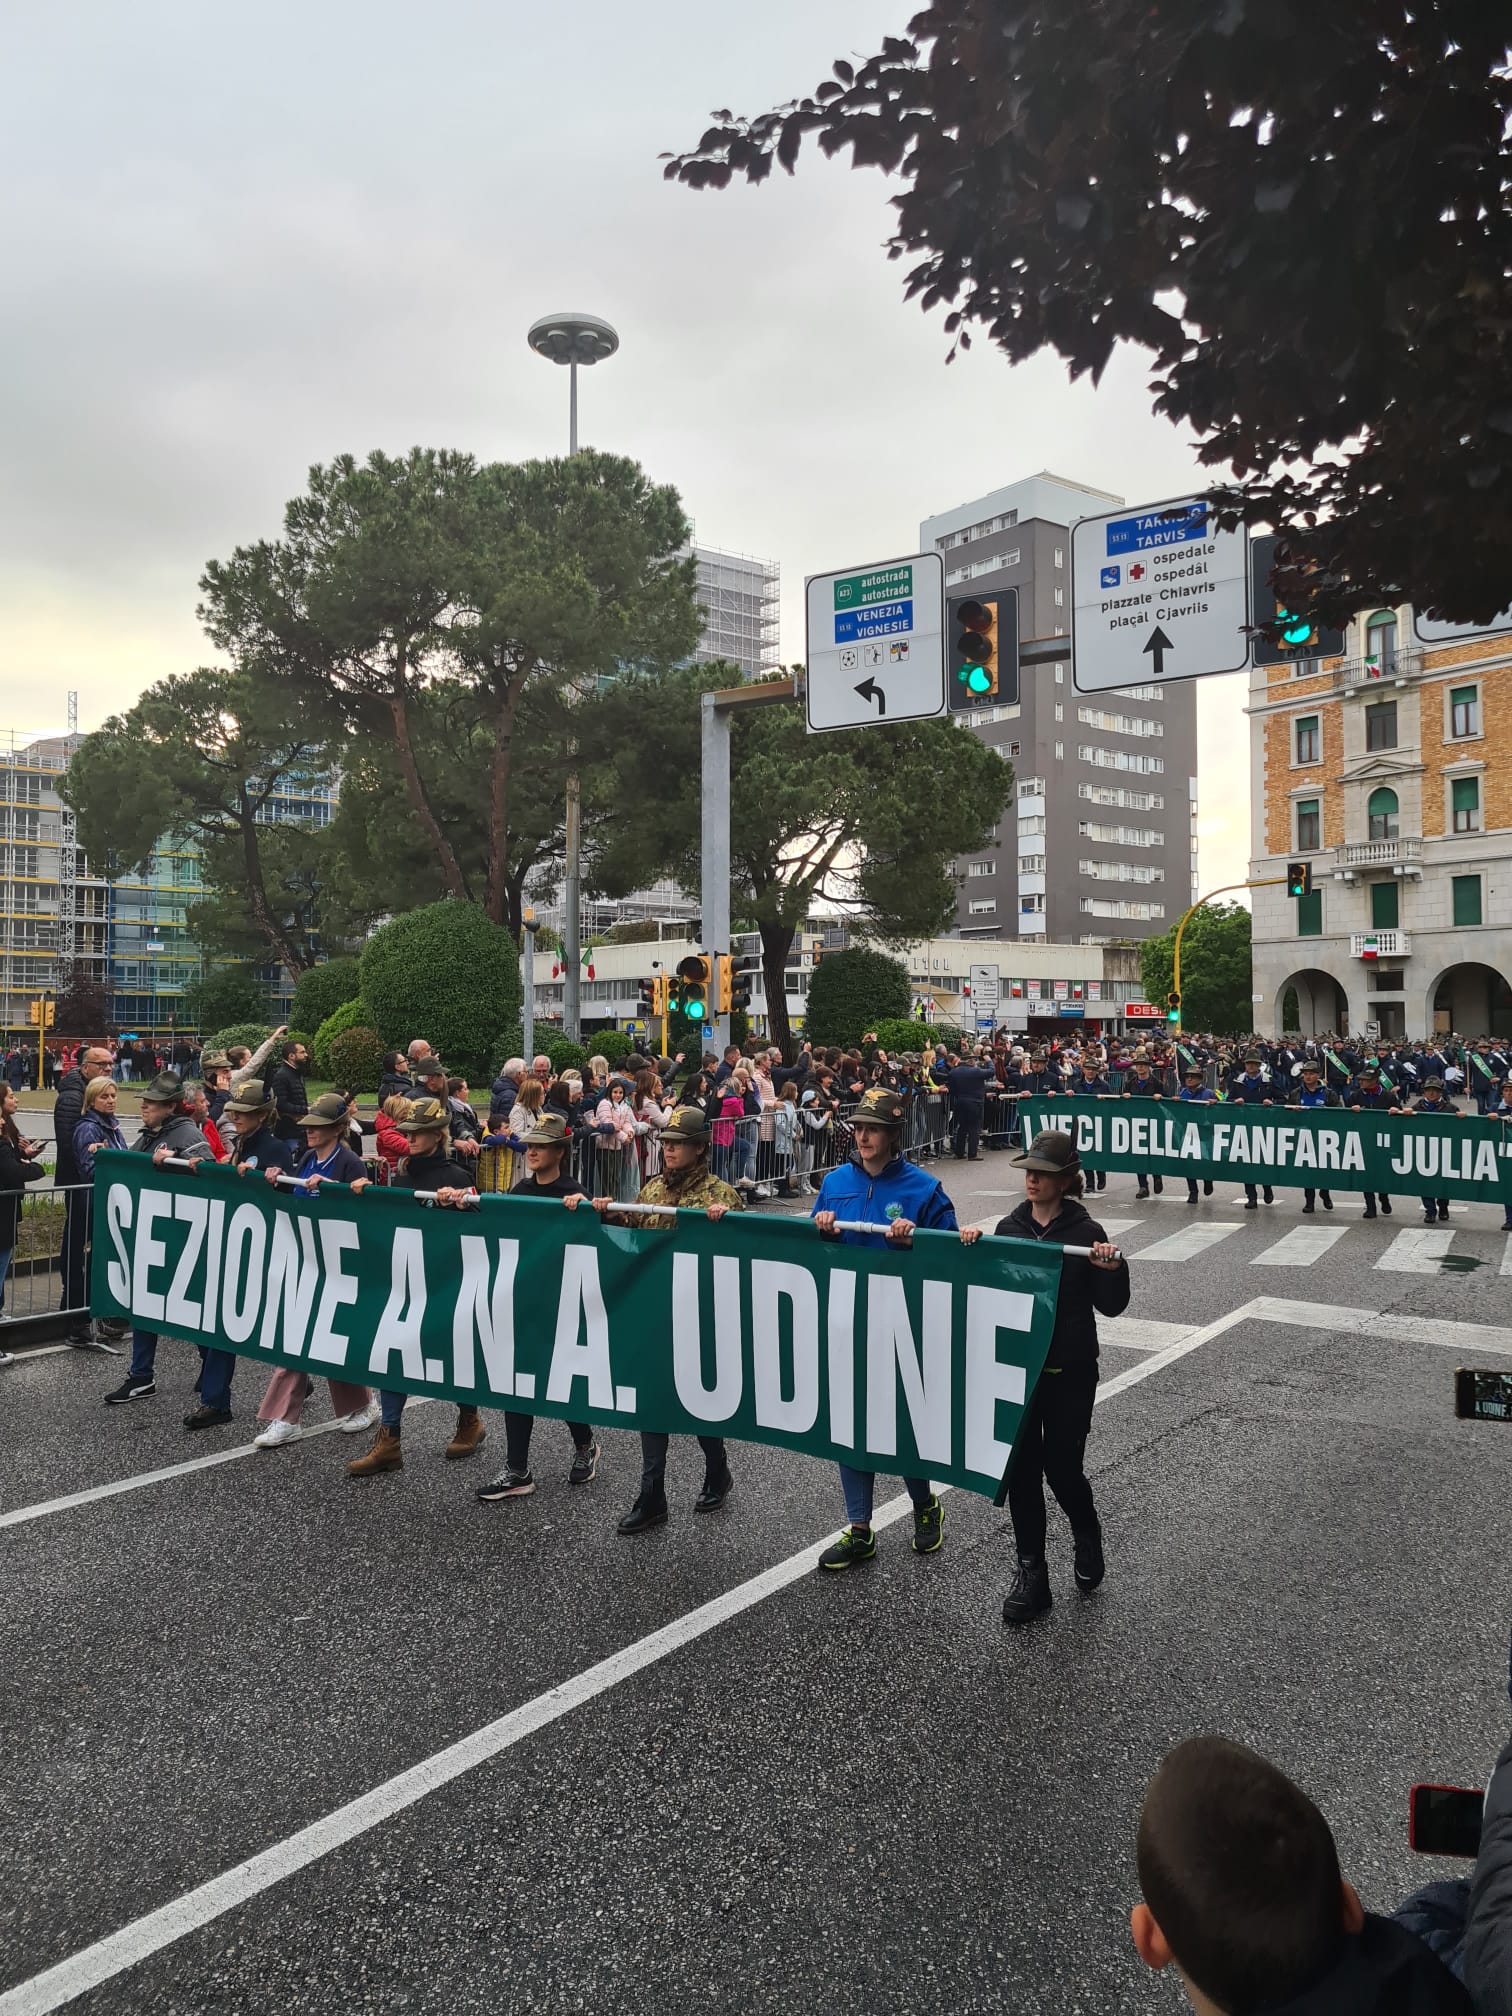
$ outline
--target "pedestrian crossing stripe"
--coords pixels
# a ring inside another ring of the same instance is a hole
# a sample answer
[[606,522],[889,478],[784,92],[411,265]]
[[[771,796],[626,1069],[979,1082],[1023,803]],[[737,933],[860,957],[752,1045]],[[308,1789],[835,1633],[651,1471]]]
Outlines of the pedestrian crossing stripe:
[[[1389,1244],[1370,1263],[1375,1271],[1442,1277],[1445,1262],[1477,1262],[1504,1277],[1512,1277],[1512,1234],[1503,1233],[1499,1258],[1466,1246],[1455,1252],[1460,1231],[1445,1225],[1396,1228]],[[1348,1223],[1293,1226],[1249,1258],[1250,1266],[1307,1268],[1319,1264],[1357,1228]],[[1219,1221],[1192,1225],[1127,1253],[1129,1260],[1175,1263],[1196,1259],[1247,1227],[1245,1221]],[[1107,1221],[1111,1237],[1115,1223],[1119,1234],[1158,1220]],[[1486,1232],[1463,1227],[1469,1239],[1485,1240]]]

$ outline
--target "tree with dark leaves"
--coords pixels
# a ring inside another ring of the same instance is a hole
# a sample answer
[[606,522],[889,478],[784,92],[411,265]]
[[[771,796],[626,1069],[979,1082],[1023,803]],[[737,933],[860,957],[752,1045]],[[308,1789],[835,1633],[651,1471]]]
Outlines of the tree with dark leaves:
[[667,175],[700,189],[793,169],[804,137],[902,180],[890,256],[908,260],[907,295],[948,309],[944,327],[963,348],[977,324],[1016,362],[1049,347],[1096,381],[1120,341],[1152,353],[1154,410],[1196,432],[1202,461],[1233,471],[1215,490],[1227,522],[1269,523],[1284,535],[1274,581],[1287,608],[1336,624],[1366,601],[1403,601],[1450,620],[1484,622],[1512,603],[1512,224],[1508,202],[1512,97],[1506,8],[1468,0],[941,0],[863,62],[840,61],[812,96],[749,119],[723,112],[691,153],[669,160]]

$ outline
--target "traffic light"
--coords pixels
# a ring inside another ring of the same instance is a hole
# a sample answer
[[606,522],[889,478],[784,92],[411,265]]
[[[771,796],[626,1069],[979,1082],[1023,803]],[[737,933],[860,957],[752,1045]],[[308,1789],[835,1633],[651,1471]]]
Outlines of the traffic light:
[[1296,861],[1288,863],[1286,874],[1288,897],[1299,898],[1311,895],[1313,888],[1312,866],[1310,862]]
[[654,1020],[660,1015],[660,981],[656,976],[638,981],[638,990],[637,1019]]
[[718,982],[717,1005],[719,1014],[748,1011],[751,1004],[753,982],[763,969],[760,954],[720,955],[718,959]]
[[947,633],[949,657],[947,673],[950,710],[967,711],[983,705],[1017,704],[1019,697],[1018,591],[1006,590],[991,596],[953,598],[948,605]]
[[52,1027],[54,1022],[54,1003],[50,998],[32,999],[28,1005],[28,1019],[31,1025],[41,1027]]
[[670,1004],[673,1012],[680,1012],[685,1019],[702,1023],[710,1019],[716,973],[715,958],[701,952],[686,958],[677,965],[673,998]]
[[[1299,658],[1322,658],[1342,656],[1346,645],[1342,630],[1317,626],[1304,616],[1293,617],[1279,603],[1270,583],[1279,536],[1264,535],[1250,540],[1250,556],[1253,620],[1257,630],[1253,644],[1255,664],[1259,666],[1283,663]],[[1277,624],[1277,642],[1260,634],[1260,626]]]
[[1181,996],[1177,991],[1170,991],[1167,996],[1167,1022],[1174,1024],[1179,1023],[1180,1019]]

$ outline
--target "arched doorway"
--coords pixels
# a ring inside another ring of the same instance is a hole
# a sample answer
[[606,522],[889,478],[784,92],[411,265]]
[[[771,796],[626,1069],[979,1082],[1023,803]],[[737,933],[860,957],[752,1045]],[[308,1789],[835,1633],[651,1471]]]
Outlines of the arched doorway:
[[1320,1035],[1326,1032],[1343,1033],[1349,1028],[1350,1014],[1346,990],[1334,976],[1320,969],[1305,969],[1288,977],[1277,989],[1272,1026],[1278,1034]]
[[1479,962],[1466,962],[1445,969],[1429,989],[1426,998],[1425,1033],[1443,1035],[1453,1032],[1472,1038],[1487,1035],[1503,1039],[1512,1038],[1512,986],[1499,970]]

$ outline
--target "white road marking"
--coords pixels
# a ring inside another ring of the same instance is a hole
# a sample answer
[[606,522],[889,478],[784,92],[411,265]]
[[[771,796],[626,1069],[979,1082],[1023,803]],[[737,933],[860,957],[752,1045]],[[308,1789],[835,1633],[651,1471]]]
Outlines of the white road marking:
[[[249,1457],[271,1460],[271,1452],[257,1450],[251,1441],[218,1452],[59,1497],[0,1513],[0,1529],[21,1525],[43,1517],[98,1502],[159,1483]],[[299,1444],[340,1430],[339,1419],[305,1428]],[[426,1396],[410,1396],[406,1409],[431,1404]],[[279,1452],[278,1460],[287,1460],[288,1450]]]
[[1193,1223],[1130,1256],[1143,1261],[1180,1262],[1196,1258],[1243,1228],[1239,1222],[1219,1222]]
[[1512,1328],[1300,1300],[1260,1296],[1247,1307],[1252,1320],[1351,1334],[1367,1334],[1402,1342],[1423,1343],[1460,1352],[1488,1351],[1512,1356]]
[[1455,1234],[1452,1228],[1439,1229],[1423,1226],[1400,1230],[1386,1250],[1374,1263],[1376,1270],[1438,1276],[1441,1272],[1438,1262],[1449,1254]]
[[[46,2016],[313,1864],[467,1772],[495,1759],[525,1739],[780,1591],[813,1574],[816,1542],[757,1576],[673,1621],[418,1763],[270,1847],[0,1995],[0,2016]],[[1246,1320],[1249,1304],[1193,1331],[1099,1386],[1094,1404],[1101,1404]],[[898,1494],[875,1511],[872,1525],[880,1530],[906,1517],[912,1506],[906,1494]]]
[[1512,1235],[1509,1235],[1505,1243],[1502,1260],[1499,1271],[1502,1276],[1512,1275]]
[[1291,1229],[1272,1245],[1253,1258],[1251,1265],[1303,1267],[1313,1265],[1344,1236],[1347,1228],[1343,1226],[1299,1226]]
[[1123,1316],[1115,1318],[1099,1318],[1098,1338],[1103,1345],[1145,1351],[1158,1351],[1186,1338],[1199,1326],[1188,1323],[1178,1323]]

